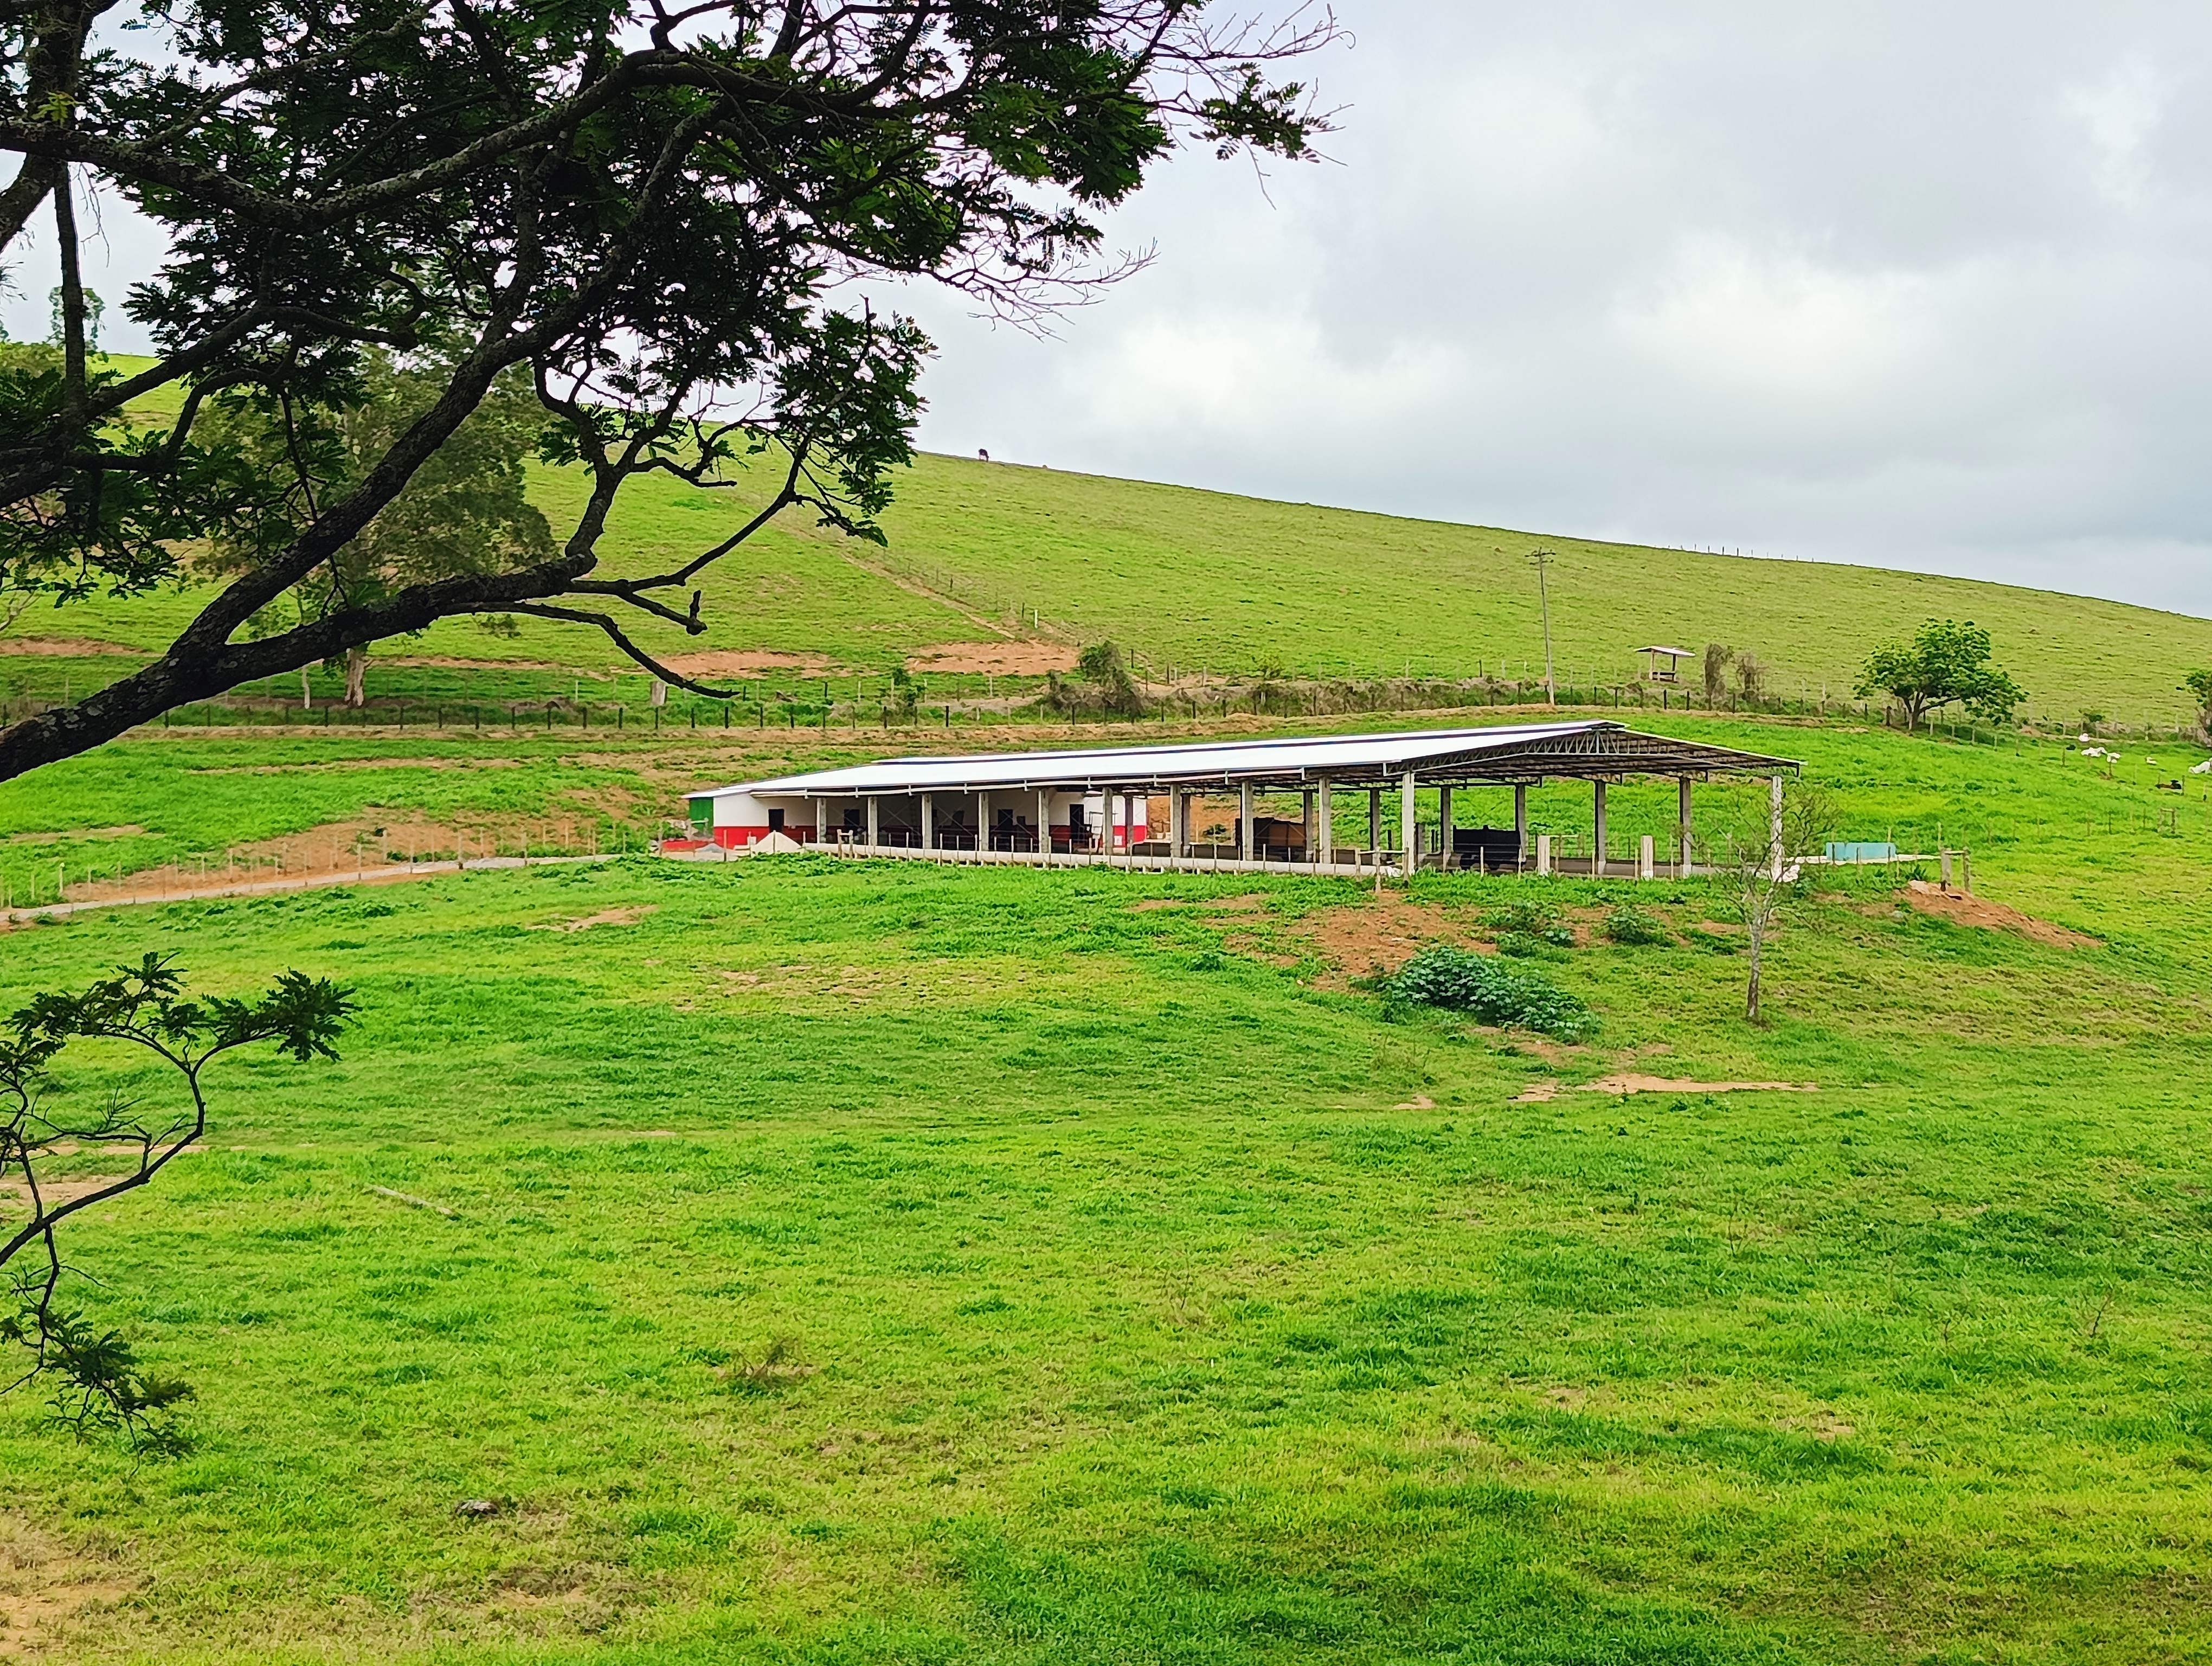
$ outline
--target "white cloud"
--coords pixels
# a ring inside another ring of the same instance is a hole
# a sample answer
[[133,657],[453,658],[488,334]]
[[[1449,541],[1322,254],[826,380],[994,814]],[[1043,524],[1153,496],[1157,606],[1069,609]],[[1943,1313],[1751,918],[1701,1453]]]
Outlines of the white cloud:
[[1932,315],[1934,281],[1925,274],[1892,271],[1850,272],[1789,248],[1755,248],[1730,235],[1685,237],[1649,279],[1633,274],[1610,319],[1626,344],[1682,385],[1786,399],[1830,401],[1895,387],[1940,348],[1939,320]]
[[2130,52],[2093,82],[2068,88],[2061,97],[2062,109],[2081,126],[2091,155],[2091,175],[2098,189],[2115,205],[2132,211],[2154,205],[2153,162],[2148,147],[2175,87],[2173,78],[2139,52]]
[[1127,241],[1158,240],[1158,264],[1045,344],[976,331],[940,306],[924,308],[945,344],[924,440],[955,451],[983,443],[1058,465],[1494,524],[1969,572],[2212,613],[2212,13],[2177,3],[1757,6],[1738,0],[1698,4],[1346,0],[1358,45],[1317,66],[1326,92],[1351,106],[1330,166],[1275,170],[1264,198],[1241,172],[1183,158],[1117,220]]

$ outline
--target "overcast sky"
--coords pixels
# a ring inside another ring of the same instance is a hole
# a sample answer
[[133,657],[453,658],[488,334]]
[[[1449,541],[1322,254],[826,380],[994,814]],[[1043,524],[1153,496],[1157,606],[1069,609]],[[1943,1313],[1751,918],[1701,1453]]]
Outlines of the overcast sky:
[[[1339,0],[1352,40],[1310,65],[1344,123],[1322,166],[1275,166],[1266,180],[1197,151],[1176,161],[1109,228],[1119,247],[1158,246],[1154,264],[1042,341],[976,321],[943,296],[911,297],[944,350],[929,379],[926,447],[1282,497],[1559,532],[1911,567],[2018,581],[2212,615],[2212,7],[2172,3],[1588,3],[1574,0]],[[32,262],[3,309],[12,335],[43,336],[49,276]],[[92,282],[114,296],[145,263],[142,238],[109,211],[117,271]],[[110,346],[137,344],[111,320]]]

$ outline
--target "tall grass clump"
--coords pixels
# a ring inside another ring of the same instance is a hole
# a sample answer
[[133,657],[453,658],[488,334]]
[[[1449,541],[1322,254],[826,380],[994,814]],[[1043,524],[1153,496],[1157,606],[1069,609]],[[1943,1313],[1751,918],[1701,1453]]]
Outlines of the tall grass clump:
[[1578,998],[1553,986],[1540,971],[1447,945],[1435,945],[1423,950],[1378,986],[1387,1002],[1398,1006],[1426,1006],[1467,1012],[1484,1022],[1531,1030],[1571,1043],[1589,1039],[1598,1032],[1599,1020]]

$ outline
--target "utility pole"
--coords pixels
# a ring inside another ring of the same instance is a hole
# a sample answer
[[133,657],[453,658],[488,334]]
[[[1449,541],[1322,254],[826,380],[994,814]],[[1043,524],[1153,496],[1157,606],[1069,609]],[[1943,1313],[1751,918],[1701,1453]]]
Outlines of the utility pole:
[[1539,549],[1528,552],[1528,558],[1535,567],[1539,575],[1546,660],[1547,704],[1556,708],[1556,693],[1553,676],[1552,643],[1548,616],[1547,570],[1554,557],[1553,551]]

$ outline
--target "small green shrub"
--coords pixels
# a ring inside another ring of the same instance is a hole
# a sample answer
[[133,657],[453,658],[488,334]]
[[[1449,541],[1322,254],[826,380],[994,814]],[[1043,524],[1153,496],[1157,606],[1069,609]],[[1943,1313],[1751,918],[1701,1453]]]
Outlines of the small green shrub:
[[1581,1042],[1596,1034],[1598,1021],[1580,1000],[1554,987],[1540,972],[1449,945],[1437,945],[1422,951],[1380,986],[1387,1000],[1464,1011],[1485,1022],[1537,1031],[1566,1042]]
[[[1499,933],[1498,941],[1502,952],[1528,954],[1538,952],[1535,945],[1571,949],[1577,941],[1572,928],[1561,923],[1556,908],[1547,903],[1522,899],[1485,915],[1484,923]],[[1527,939],[1509,947],[1508,939]]]
[[1562,946],[1547,939],[1523,932],[1507,931],[1499,933],[1494,940],[1499,953],[1510,957],[1529,958],[1565,958]]
[[1613,909],[1607,915],[1601,928],[1603,935],[1613,943],[1630,945],[1669,944],[1674,940],[1672,933],[1662,921],[1632,905],[1623,904]]

